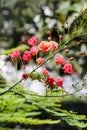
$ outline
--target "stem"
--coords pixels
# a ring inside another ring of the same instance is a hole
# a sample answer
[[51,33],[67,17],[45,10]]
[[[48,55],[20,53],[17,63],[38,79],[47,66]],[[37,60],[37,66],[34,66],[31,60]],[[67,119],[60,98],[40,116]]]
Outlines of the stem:
[[46,87],[46,98],[47,96],[47,85]]
[[12,86],[8,88],[2,92],[1,91],[0,96],[6,93],[7,92],[8,92],[13,88],[20,83],[23,79],[22,79],[17,82]]
[[[47,93],[44,97],[44,95],[39,95],[27,93],[24,93],[32,96],[33,96],[47,98],[45,97],[49,98],[53,98],[56,97],[54,98],[63,97],[71,96],[77,93],[78,92],[87,85],[87,82],[85,82],[85,84],[80,86],[79,89],[71,93],[58,95],[47,95]],[[10,88],[9,87],[8,91],[3,91],[5,92],[0,93],[0,96],[4,94],[9,91],[11,92],[15,92],[13,93],[20,95],[18,96],[27,97],[21,93],[11,90],[13,87],[14,87],[18,84],[18,81],[15,85],[14,83],[14,86],[13,85],[11,89]],[[19,83],[23,80],[23,79],[19,81]]]

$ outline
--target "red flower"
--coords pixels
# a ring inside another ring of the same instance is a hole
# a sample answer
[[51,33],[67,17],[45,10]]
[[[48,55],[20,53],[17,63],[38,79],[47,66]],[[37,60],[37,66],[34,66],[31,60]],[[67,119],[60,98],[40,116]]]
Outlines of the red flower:
[[56,65],[61,65],[65,64],[65,59],[59,55],[56,55],[54,60],[55,60]]
[[22,78],[26,80],[27,78],[28,80],[28,74],[24,73],[23,75],[22,73]]
[[38,47],[40,51],[41,50],[43,51],[41,52],[46,52],[50,50],[51,49],[51,45],[50,42],[45,41],[41,41],[41,42]]
[[62,78],[57,78],[55,81],[57,86],[63,87],[63,83],[64,79]]
[[30,52],[32,56],[34,56],[38,54],[38,48],[36,47],[31,47]]
[[19,58],[21,54],[20,55],[20,50],[18,50],[14,51],[11,55],[11,58]]
[[43,69],[42,71],[42,75],[43,73],[44,75],[48,74],[48,70],[47,69]]
[[71,74],[73,73],[72,66],[72,64],[68,63],[66,63],[63,68],[64,72],[64,73]]
[[31,60],[31,56],[30,51],[25,51],[22,58],[24,61],[30,61]]
[[58,45],[58,43],[54,41],[50,41],[51,47],[51,49],[49,50],[55,51],[57,49]]
[[36,59],[37,64],[39,65],[43,63],[44,62],[44,58],[42,57],[40,57]]
[[54,78],[52,77],[47,77],[45,82],[47,82],[45,83],[51,87],[53,86],[54,82]]
[[30,38],[27,42],[29,45],[34,46],[37,44],[37,40],[35,36],[34,36]]

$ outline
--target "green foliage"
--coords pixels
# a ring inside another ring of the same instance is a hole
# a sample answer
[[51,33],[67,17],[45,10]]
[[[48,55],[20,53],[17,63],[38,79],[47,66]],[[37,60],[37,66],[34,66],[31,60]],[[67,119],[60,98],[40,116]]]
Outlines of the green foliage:
[[[12,46],[17,46],[19,41],[21,40],[20,37],[22,33],[26,31],[29,35],[30,36],[36,34],[38,38],[40,38],[44,35],[44,31],[40,31],[46,28],[46,31],[49,27],[49,23],[52,21],[50,20],[55,20],[55,22],[51,25],[51,29],[53,27],[56,22],[57,26],[59,22],[62,27],[67,20],[67,18],[71,18],[74,13],[78,13],[78,8],[80,8],[82,9],[87,2],[86,0],[66,0],[57,0],[59,1],[51,0],[43,0],[45,1],[39,0],[26,0],[28,1],[20,0],[13,0],[9,2],[9,0],[1,0],[0,3],[0,8],[1,12],[0,17],[0,42],[3,44],[0,44],[0,47],[9,48],[14,47]],[[45,8],[50,10],[51,14],[47,11],[45,11]],[[38,16],[38,20],[36,21],[33,19]],[[30,31],[32,28],[32,26],[35,31]],[[39,28],[38,24],[42,25]],[[59,30],[61,30],[61,27],[59,27]],[[5,24],[7,25],[9,26],[5,26]]]
[[[19,124],[23,124],[27,125],[27,124],[31,125],[35,125],[52,124],[57,124],[63,121],[67,122],[68,124],[72,126],[72,125],[77,127],[84,128],[87,126],[87,123],[84,123],[83,120],[86,120],[86,116],[84,115],[79,115],[75,112],[68,112],[67,110],[63,110],[61,107],[61,99],[63,98],[53,97],[44,97],[36,95],[34,97],[34,94],[30,92],[26,92],[21,84],[20,83],[20,87],[19,85],[15,88],[11,90],[8,93],[1,96],[0,97],[0,122],[1,126],[5,126],[11,124],[9,123]],[[44,114],[45,112],[45,116]],[[50,117],[51,115],[51,119]]]
[[[77,17],[75,19],[71,25],[70,28],[70,32],[74,32],[74,31],[78,33],[78,31],[80,31],[83,26],[84,31],[86,31],[86,32],[83,32],[86,33],[87,31],[86,29],[87,27],[86,23],[87,21],[87,9],[85,9],[85,10],[81,12],[81,14]],[[85,34],[81,34],[83,35]],[[86,34],[86,35],[87,35],[87,34]]]
[[74,125],[78,128],[82,128],[87,127],[87,124],[83,123],[85,122],[80,122],[75,119],[65,119],[65,120],[69,125],[74,126]]
[[29,49],[29,47],[24,45],[19,45],[19,46],[5,51],[4,52],[0,52],[0,55],[8,55],[12,53],[14,51],[18,49],[22,51],[24,51],[28,49]]
[[31,77],[31,80],[35,80],[36,79],[40,81],[43,79],[44,79],[44,77],[41,73],[35,72],[34,73],[30,73],[29,76],[30,79]]
[[[19,97],[20,96],[14,96],[13,94],[11,95],[10,93],[2,97],[0,97],[0,123],[2,123],[2,124],[6,122],[7,123],[13,123],[28,124],[35,125],[40,124],[38,125],[45,124],[52,124],[59,123],[60,121],[59,119],[55,120],[48,119],[44,119],[42,120],[37,118],[36,116],[37,116],[41,114],[40,110],[37,110],[40,108],[32,102],[34,102],[32,98],[30,97],[29,101],[30,100],[32,100],[28,102],[28,100],[26,103],[26,100]],[[40,102],[42,103],[41,100]],[[31,104],[32,103],[34,104]],[[36,117],[36,120],[35,118]]]

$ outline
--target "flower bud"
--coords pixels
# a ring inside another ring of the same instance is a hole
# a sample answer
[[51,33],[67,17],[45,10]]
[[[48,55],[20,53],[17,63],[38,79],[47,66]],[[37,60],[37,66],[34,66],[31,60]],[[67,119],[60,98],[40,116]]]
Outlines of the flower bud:
[[67,48],[67,45],[65,45],[64,48]]
[[51,36],[51,31],[48,31],[47,34],[49,36]]
[[82,55],[85,53],[83,52],[78,53],[81,55]]
[[53,39],[50,37],[48,37],[48,41],[51,41]]
[[59,36],[60,39],[63,39],[63,35],[61,33]]
[[54,27],[56,31],[58,28],[57,26]]
[[65,52],[67,55],[69,53],[69,49],[66,49]]
[[69,60],[72,61],[74,60],[74,57],[70,57]]
[[79,45],[83,42],[85,41],[83,40],[81,40],[76,44]]

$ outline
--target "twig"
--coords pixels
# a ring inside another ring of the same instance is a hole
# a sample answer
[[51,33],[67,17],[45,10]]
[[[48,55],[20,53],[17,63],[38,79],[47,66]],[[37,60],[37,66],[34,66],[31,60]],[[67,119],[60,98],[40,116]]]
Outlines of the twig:
[[20,83],[23,79],[22,79],[17,82],[12,86],[8,88],[2,92],[1,91],[0,96],[6,93],[7,92],[8,92],[13,88]]

